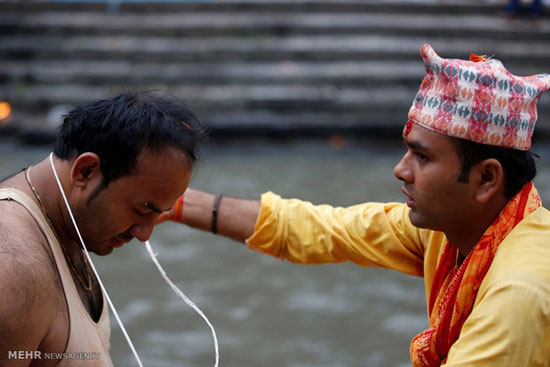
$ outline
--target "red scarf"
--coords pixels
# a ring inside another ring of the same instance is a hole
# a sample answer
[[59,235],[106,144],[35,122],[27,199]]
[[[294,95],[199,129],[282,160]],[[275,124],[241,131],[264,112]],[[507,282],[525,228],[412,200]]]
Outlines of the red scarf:
[[483,235],[458,269],[456,263],[458,249],[447,242],[434,277],[431,292],[429,309],[430,327],[418,335],[412,340],[410,350],[413,367],[439,367],[446,359],[451,346],[458,338],[463,325],[471,311],[479,288],[492,262],[498,246],[513,228],[525,217],[541,206],[540,198],[536,189],[530,181],[508,202],[499,215]]

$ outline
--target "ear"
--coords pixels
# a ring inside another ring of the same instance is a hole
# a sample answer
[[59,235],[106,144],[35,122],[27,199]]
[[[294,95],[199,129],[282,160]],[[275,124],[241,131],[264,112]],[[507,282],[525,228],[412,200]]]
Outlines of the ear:
[[95,153],[87,152],[77,157],[73,163],[71,171],[71,179],[74,186],[82,188],[85,188],[91,184],[91,183],[102,179],[102,174],[100,166],[100,159]]
[[477,202],[481,203],[485,203],[487,202],[496,195],[500,194],[504,189],[504,174],[502,166],[499,161],[493,158],[489,158],[475,165],[472,169],[470,178],[475,184],[475,197]]

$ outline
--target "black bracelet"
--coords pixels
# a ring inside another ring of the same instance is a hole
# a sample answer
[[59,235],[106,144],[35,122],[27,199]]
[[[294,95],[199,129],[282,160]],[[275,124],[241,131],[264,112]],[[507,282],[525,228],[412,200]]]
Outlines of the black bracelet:
[[217,194],[213,205],[212,212],[211,233],[216,234],[217,232],[217,221],[219,205],[221,200],[223,196],[222,194]]

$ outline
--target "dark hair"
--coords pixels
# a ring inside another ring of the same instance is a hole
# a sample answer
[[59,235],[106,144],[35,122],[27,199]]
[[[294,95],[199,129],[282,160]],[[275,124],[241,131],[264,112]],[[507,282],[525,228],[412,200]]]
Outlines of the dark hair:
[[510,200],[525,184],[533,180],[536,175],[536,170],[535,155],[529,151],[525,151],[482,144],[459,138],[454,138],[457,142],[457,150],[462,162],[462,171],[458,179],[461,182],[468,182],[468,178],[471,168],[478,163],[486,159],[493,158],[499,161],[503,168],[505,196]]
[[100,157],[103,181],[99,189],[106,188],[111,181],[131,173],[135,166],[137,157],[144,148],[159,151],[167,147],[173,147],[187,155],[192,168],[198,159],[198,146],[205,140],[207,133],[205,126],[200,123],[191,110],[177,100],[157,95],[151,91],[141,93],[125,93],[110,99],[101,100],[77,106],[65,116],[54,146],[54,154],[58,157],[66,160],[86,152],[93,152]]

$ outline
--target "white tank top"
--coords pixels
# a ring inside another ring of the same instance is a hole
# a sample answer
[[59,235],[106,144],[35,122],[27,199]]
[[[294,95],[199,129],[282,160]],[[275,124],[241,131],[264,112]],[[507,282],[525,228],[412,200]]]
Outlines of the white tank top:
[[68,308],[70,328],[68,342],[63,357],[57,366],[62,367],[82,367],[86,366],[95,367],[109,367],[113,366],[109,353],[110,343],[110,325],[108,308],[103,295],[103,309],[98,322],[94,322],[82,303],[75,285],[58,240],[48,224],[42,212],[36,203],[24,193],[16,189],[10,188],[0,189],[0,200],[12,200],[22,205],[35,220],[44,236],[55,259],[57,270],[61,280]]

